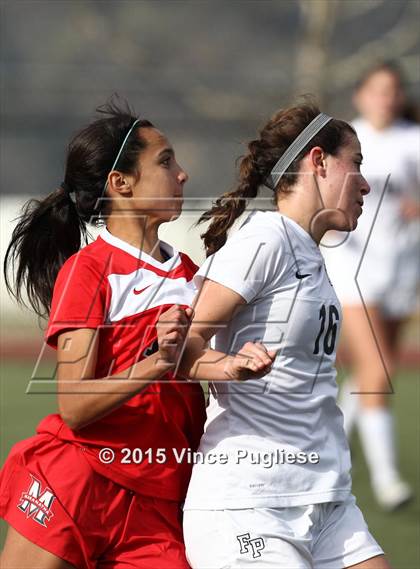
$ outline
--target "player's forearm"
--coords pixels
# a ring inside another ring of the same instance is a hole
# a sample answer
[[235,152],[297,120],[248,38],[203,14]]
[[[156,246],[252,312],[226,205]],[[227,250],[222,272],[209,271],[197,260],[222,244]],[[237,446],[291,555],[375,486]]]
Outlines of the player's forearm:
[[195,360],[194,364],[189,369],[183,376],[198,381],[227,381],[231,380],[227,370],[228,364],[233,358],[232,356],[208,348],[203,352],[202,356]]
[[205,340],[198,336],[194,336],[188,338],[178,370],[181,376],[192,380],[203,381],[227,381],[230,379],[227,372],[227,365],[232,358],[230,355],[208,348]]
[[114,410],[155,381],[163,377],[167,372],[172,370],[174,366],[162,362],[158,352],[135,364],[121,373],[98,379],[85,379],[59,382],[59,388],[58,402],[60,414],[69,427],[76,430],[84,427],[108,414]]

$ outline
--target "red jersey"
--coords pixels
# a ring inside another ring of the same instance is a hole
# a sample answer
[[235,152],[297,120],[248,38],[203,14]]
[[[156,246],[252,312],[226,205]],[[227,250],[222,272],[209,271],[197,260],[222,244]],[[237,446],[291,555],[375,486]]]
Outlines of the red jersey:
[[[169,244],[161,243],[162,248],[169,258],[162,263],[113,235],[105,228],[96,240],[82,249],[66,261],[58,274],[54,288],[50,317],[45,337],[48,344],[56,349],[58,335],[67,330],[82,328],[98,329],[99,343],[95,379],[121,373],[157,350],[157,334],[155,326],[160,314],[174,304],[186,307],[191,305],[195,292],[192,278],[198,267],[185,254],[176,252]],[[202,432],[205,418],[204,396],[200,384],[177,380],[169,372],[158,382],[154,382],[111,413],[89,425],[76,431],[69,428],[58,414],[48,415],[38,426],[37,433],[51,433],[60,439],[73,442],[85,449],[85,455],[95,470],[118,483],[141,494],[175,500],[184,500],[192,466],[189,449],[196,451]],[[105,447],[114,451],[115,460],[101,462],[99,452]]]

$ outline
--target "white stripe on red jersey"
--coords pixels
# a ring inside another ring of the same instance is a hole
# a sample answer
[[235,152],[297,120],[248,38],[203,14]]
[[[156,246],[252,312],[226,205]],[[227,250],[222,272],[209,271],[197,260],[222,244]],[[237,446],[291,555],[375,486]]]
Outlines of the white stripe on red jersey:
[[[49,324],[45,336],[48,344],[56,348],[58,335],[67,330],[82,328],[94,328],[100,336],[95,378],[122,373],[157,349],[156,323],[161,313],[175,303],[185,307],[191,305],[195,292],[192,279],[197,268],[188,256],[177,252],[164,242],[159,244],[169,258],[163,263],[111,234],[105,228],[98,238],[66,261],[60,271],[55,283]],[[199,384],[178,380],[168,373],[161,381],[152,384],[113,412],[92,424],[77,431],[70,430],[58,414],[47,416],[38,427],[38,432],[47,432],[85,448],[86,457],[97,471],[120,484],[143,494],[177,500],[184,499],[192,465],[177,463],[173,448],[180,452],[185,448],[196,449],[201,435],[205,415],[203,394]],[[164,464],[144,461],[140,464],[120,462],[122,448],[147,450],[165,448],[166,457]],[[112,448],[116,454],[115,463],[103,465],[98,458],[99,450],[104,446]]]

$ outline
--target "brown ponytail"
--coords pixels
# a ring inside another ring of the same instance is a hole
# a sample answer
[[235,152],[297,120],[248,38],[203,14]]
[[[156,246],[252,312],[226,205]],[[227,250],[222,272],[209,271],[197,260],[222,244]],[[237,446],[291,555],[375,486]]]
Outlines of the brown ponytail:
[[[259,188],[264,182],[279,158],[302,131],[320,112],[317,106],[307,103],[276,112],[259,132],[259,138],[252,141],[248,144],[248,152],[241,160],[239,170],[239,182],[235,190],[224,194],[216,200],[214,206],[200,217],[198,224],[206,221],[212,220],[206,232],[201,235],[205,245],[207,256],[213,254],[225,244],[227,237],[227,233],[235,221],[245,210],[248,200],[257,196]],[[321,146],[327,154],[336,155],[340,147],[346,142],[349,135],[356,135],[354,130],[348,123],[334,118],[312,139],[291,164],[279,182],[275,190],[275,199],[281,193],[288,193],[296,182],[301,159],[314,147]]]
[[227,192],[217,199],[212,208],[204,213],[200,218],[198,223],[204,222],[213,218],[213,220],[205,233],[201,235],[205,245],[207,256],[211,255],[225,244],[227,237],[227,233],[235,221],[245,210],[248,200],[257,196],[258,190],[263,181],[262,175],[255,166],[254,159],[255,149],[258,144],[257,140],[248,143],[248,153],[241,161],[239,169],[239,183],[235,191]]

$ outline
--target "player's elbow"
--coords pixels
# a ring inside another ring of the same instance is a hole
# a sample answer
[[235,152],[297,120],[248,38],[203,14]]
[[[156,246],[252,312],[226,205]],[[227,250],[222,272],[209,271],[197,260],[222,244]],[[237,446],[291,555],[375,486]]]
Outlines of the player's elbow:
[[84,423],[78,417],[73,414],[69,413],[65,413],[61,412],[60,414],[63,421],[71,430],[78,430],[82,427]]
[[72,430],[77,430],[83,427],[86,423],[86,419],[78,408],[73,405],[69,405],[68,402],[64,402],[61,397],[61,402],[59,398],[59,413],[64,423]]

